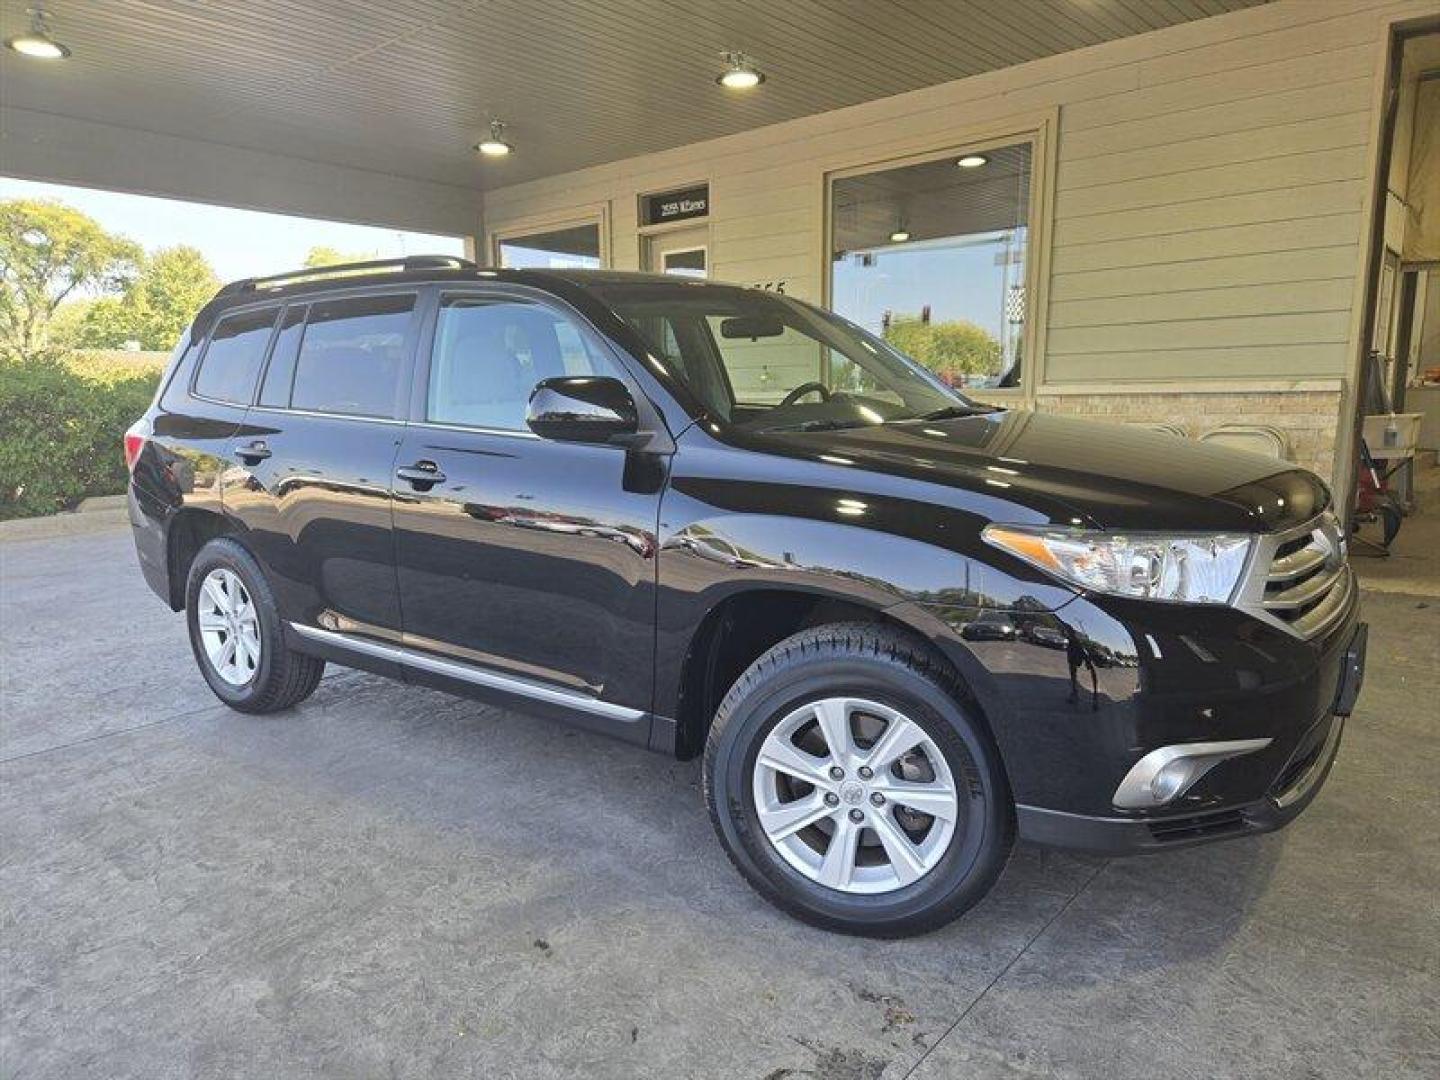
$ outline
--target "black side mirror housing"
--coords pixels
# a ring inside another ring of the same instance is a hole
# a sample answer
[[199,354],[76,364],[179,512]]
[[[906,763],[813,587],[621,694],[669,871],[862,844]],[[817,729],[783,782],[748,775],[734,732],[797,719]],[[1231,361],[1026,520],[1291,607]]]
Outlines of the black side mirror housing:
[[563,376],[544,379],[536,385],[528,401],[526,422],[531,431],[540,437],[557,441],[593,443],[628,442],[638,433],[638,414],[634,400],[626,386],[618,379],[600,376]]

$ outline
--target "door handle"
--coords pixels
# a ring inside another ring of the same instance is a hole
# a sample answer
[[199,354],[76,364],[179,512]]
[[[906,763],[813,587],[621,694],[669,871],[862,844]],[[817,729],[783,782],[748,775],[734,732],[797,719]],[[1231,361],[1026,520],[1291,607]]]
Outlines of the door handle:
[[239,445],[234,448],[233,454],[245,464],[254,465],[271,456],[271,452],[264,440],[257,440],[246,445]]
[[443,482],[446,478],[433,461],[423,459],[409,466],[402,466],[396,469],[395,474],[397,478],[409,482],[416,490],[427,491],[436,484]]

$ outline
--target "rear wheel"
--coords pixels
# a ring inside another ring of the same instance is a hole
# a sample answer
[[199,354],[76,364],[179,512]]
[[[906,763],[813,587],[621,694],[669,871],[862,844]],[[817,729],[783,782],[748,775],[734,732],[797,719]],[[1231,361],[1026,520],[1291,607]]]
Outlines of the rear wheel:
[[272,592],[259,565],[240,543],[224,537],[210,541],[196,556],[187,579],[186,611],[192,650],[203,675],[216,695],[231,707],[243,712],[268,713],[291,707],[311,695],[324,672],[324,661],[292,650],[285,643],[281,621]]
[[736,867],[766,898],[808,922],[845,932],[890,938],[924,932],[956,918],[985,895],[1004,866],[1013,838],[1013,810],[998,753],[950,676],[922,644],[896,631],[868,624],[845,624],[802,632],[776,645],[745,672],[721,705],[706,745],[705,792],[717,833]]

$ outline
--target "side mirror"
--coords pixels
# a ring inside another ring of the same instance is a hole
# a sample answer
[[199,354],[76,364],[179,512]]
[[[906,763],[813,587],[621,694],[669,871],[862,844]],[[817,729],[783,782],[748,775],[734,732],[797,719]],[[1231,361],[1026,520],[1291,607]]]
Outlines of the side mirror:
[[638,416],[634,400],[625,385],[617,379],[597,376],[565,376],[545,379],[538,383],[530,395],[526,418],[527,425],[535,434],[547,439],[572,442],[603,443],[634,435],[638,430]]

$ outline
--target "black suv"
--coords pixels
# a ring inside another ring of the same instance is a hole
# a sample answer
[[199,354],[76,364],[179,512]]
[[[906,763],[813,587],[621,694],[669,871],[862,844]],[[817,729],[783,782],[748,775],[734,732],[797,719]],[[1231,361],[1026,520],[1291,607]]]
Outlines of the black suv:
[[484,270],[460,260],[428,257],[232,283],[202,310],[177,350],[154,406],[126,436],[130,510],[141,568],[158,595],[186,615],[195,658],[215,695],[244,713],[288,709],[313,692],[327,660],[558,717],[685,759],[704,754],[703,789],[717,833],[738,870],[768,899],[806,920],[841,931],[893,936],[933,929],[980,900],[1000,873],[1015,837],[1117,854],[1272,830],[1298,814],[1325,779],[1361,681],[1365,636],[1343,538],[1324,485],[1305,470],[1140,429],[997,409],[970,401],[880,339],[825,311],[777,294],[689,280],[597,271]]

